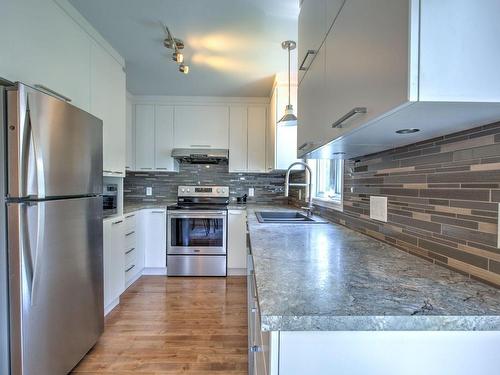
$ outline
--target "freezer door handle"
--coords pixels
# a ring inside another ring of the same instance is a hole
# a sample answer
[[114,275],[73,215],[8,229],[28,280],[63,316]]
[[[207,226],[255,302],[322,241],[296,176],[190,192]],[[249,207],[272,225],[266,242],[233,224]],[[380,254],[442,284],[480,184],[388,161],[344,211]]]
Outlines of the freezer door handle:
[[[27,125],[29,128],[29,132],[31,139],[31,145],[33,149],[34,165],[36,176],[37,198],[40,199],[44,199],[46,195],[45,192],[45,184],[44,163],[40,145],[38,144],[37,140],[40,139],[41,134],[35,134],[38,130],[37,128],[32,126],[30,111],[30,94],[27,94],[27,100],[26,117]],[[25,179],[25,183],[29,180]],[[26,170],[25,168],[22,169]]]

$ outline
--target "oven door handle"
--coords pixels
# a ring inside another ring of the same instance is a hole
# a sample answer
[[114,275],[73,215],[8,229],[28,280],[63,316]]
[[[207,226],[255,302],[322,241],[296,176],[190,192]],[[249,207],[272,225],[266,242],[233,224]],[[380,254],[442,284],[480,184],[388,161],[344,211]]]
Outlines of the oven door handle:
[[189,212],[169,212],[168,216],[172,218],[214,218],[226,217],[228,212],[224,211],[211,211],[197,212],[191,211]]

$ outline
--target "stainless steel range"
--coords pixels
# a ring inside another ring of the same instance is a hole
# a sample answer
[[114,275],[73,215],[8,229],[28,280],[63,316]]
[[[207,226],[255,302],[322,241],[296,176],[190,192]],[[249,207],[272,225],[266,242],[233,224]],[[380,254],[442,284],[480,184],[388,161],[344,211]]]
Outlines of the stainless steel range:
[[229,201],[229,186],[179,186],[177,204],[168,207],[168,225],[167,268],[168,276],[226,276],[227,266],[227,205]]

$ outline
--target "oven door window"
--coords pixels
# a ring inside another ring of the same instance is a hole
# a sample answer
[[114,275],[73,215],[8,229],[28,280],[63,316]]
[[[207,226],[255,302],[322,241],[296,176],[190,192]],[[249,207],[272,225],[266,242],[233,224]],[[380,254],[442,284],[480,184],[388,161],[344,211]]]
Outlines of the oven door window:
[[222,247],[224,244],[224,220],[221,218],[172,218],[171,223],[171,247]]

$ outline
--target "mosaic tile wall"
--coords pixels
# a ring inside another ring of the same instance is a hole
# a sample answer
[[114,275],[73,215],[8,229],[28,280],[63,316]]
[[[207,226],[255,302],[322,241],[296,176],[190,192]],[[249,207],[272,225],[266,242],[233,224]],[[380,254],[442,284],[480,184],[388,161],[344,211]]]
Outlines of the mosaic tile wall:
[[[500,200],[500,122],[372,155],[363,157],[356,161],[346,161],[344,177],[344,213],[318,208],[317,212],[334,221],[396,246],[430,261],[456,270],[500,287],[500,250],[497,245],[498,208]],[[369,201],[371,195],[388,196],[388,223],[382,223],[369,218]]]
[[[238,173],[228,173],[228,163],[213,165],[193,165],[184,163],[180,165],[179,172],[128,172],[124,181],[124,200],[131,203],[148,202],[157,202],[161,203],[175,201],[177,197],[177,186],[182,185],[221,185],[230,187],[230,196],[234,198],[248,193],[248,188],[254,187],[256,196],[247,198],[249,202],[261,203],[265,204],[270,203],[285,204],[287,199],[283,196],[285,174],[280,172],[256,174]],[[146,187],[153,187],[153,196],[146,196]]]

